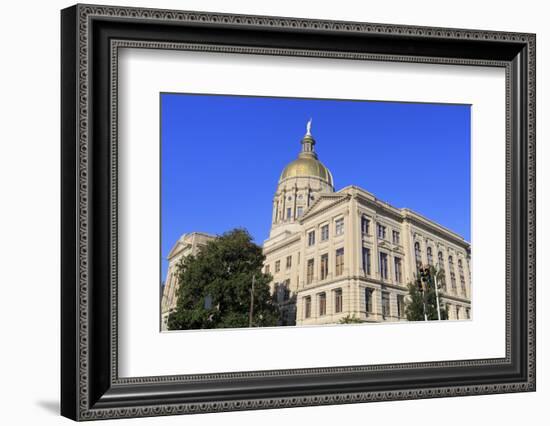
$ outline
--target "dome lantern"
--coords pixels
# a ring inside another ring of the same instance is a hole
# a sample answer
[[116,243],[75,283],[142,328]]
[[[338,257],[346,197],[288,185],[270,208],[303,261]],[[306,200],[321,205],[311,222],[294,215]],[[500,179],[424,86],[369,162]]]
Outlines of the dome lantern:
[[316,142],[311,133],[311,129],[312,119],[310,119],[306,126],[306,133],[301,141],[302,149],[298,156],[298,158],[286,166],[280,177],[279,182],[281,182],[289,178],[295,178],[299,177],[319,179],[333,188],[333,180],[332,175],[326,166],[325,166],[318,160],[318,156],[314,149]]

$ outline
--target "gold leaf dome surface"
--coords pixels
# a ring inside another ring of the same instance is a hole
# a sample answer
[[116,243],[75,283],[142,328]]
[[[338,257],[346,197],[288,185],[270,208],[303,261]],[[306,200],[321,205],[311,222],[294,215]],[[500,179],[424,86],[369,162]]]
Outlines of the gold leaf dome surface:
[[333,179],[331,174],[327,167],[322,164],[319,160],[312,156],[300,156],[299,158],[293,161],[284,168],[280,178],[281,181],[287,178],[294,177],[316,177],[321,179],[333,186]]
[[315,140],[311,134],[311,118],[308,122],[306,127],[307,131],[301,141],[302,149],[298,156],[298,158],[287,165],[284,169],[280,177],[280,182],[288,178],[303,177],[311,177],[318,178],[327,183],[333,188],[334,187],[332,175],[326,166],[320,162],[314,148]]

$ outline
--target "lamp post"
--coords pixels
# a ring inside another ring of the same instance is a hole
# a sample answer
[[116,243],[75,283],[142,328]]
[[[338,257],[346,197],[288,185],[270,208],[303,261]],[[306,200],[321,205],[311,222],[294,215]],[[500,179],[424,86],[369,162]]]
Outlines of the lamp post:
[[428,319],[426,307],[426,299],[428,287],[429,272],[428,275],[426,269],[424,266],[420,265],[418,269],[418,272],[420,276],[420,290],[422,294],[423,309],[424,319],[426,321],[428,321]]

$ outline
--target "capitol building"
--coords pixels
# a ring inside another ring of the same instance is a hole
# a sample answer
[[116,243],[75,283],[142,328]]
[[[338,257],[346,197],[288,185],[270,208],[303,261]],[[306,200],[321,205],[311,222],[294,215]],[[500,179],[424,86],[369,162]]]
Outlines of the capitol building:
[[[406,321],[405,310],[408,283],[415,281],[420,265],[431,265],[443,271],[444,283],[439,293],[441,306],[446,308],[450,320],[469,319],[471,302],[470,244],[459,235],[407,208],[396,208],[362,188],[351,185],[335,191],[333,176],[329,170],[319,159],[315,149],[316,141],[312,135],[310,120],[297,158],[286,166],[281,173],[273,199],[272,222],[269,237],[264,243],[263,250],[265,256],[264,271],[272,275],[271,289],[281,308],[280,325],[313,325],[338,323],[347,317],[365,322]],[[175,277],[176,263],[185,255],[197,252],[213,235],[196,232],[181,236],[168,256],[169,266],[161,304],[163,329],[169,314],[176,306],[177,283]]]

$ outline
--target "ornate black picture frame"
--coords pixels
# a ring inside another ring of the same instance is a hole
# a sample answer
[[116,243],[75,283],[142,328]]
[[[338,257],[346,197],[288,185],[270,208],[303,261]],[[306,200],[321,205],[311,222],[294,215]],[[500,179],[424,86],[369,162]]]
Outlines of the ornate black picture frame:
[[[535,34],[531,34],[346,22],[83,5],[76,5],[61,12],[62,97],[62,267],[61,300],[62,339],[61,414],[75,420],[85,420],[255,409],[529,391],[535,391]],[[329,366],[322,368],[154,377],[119,378],[117,362],[117,125],[117,51],[123,46],[154,49],[173,49],[302,56],[503,67],[506,71],[506,199],[506,354],[504,358],[404,364],[349,366]]]

